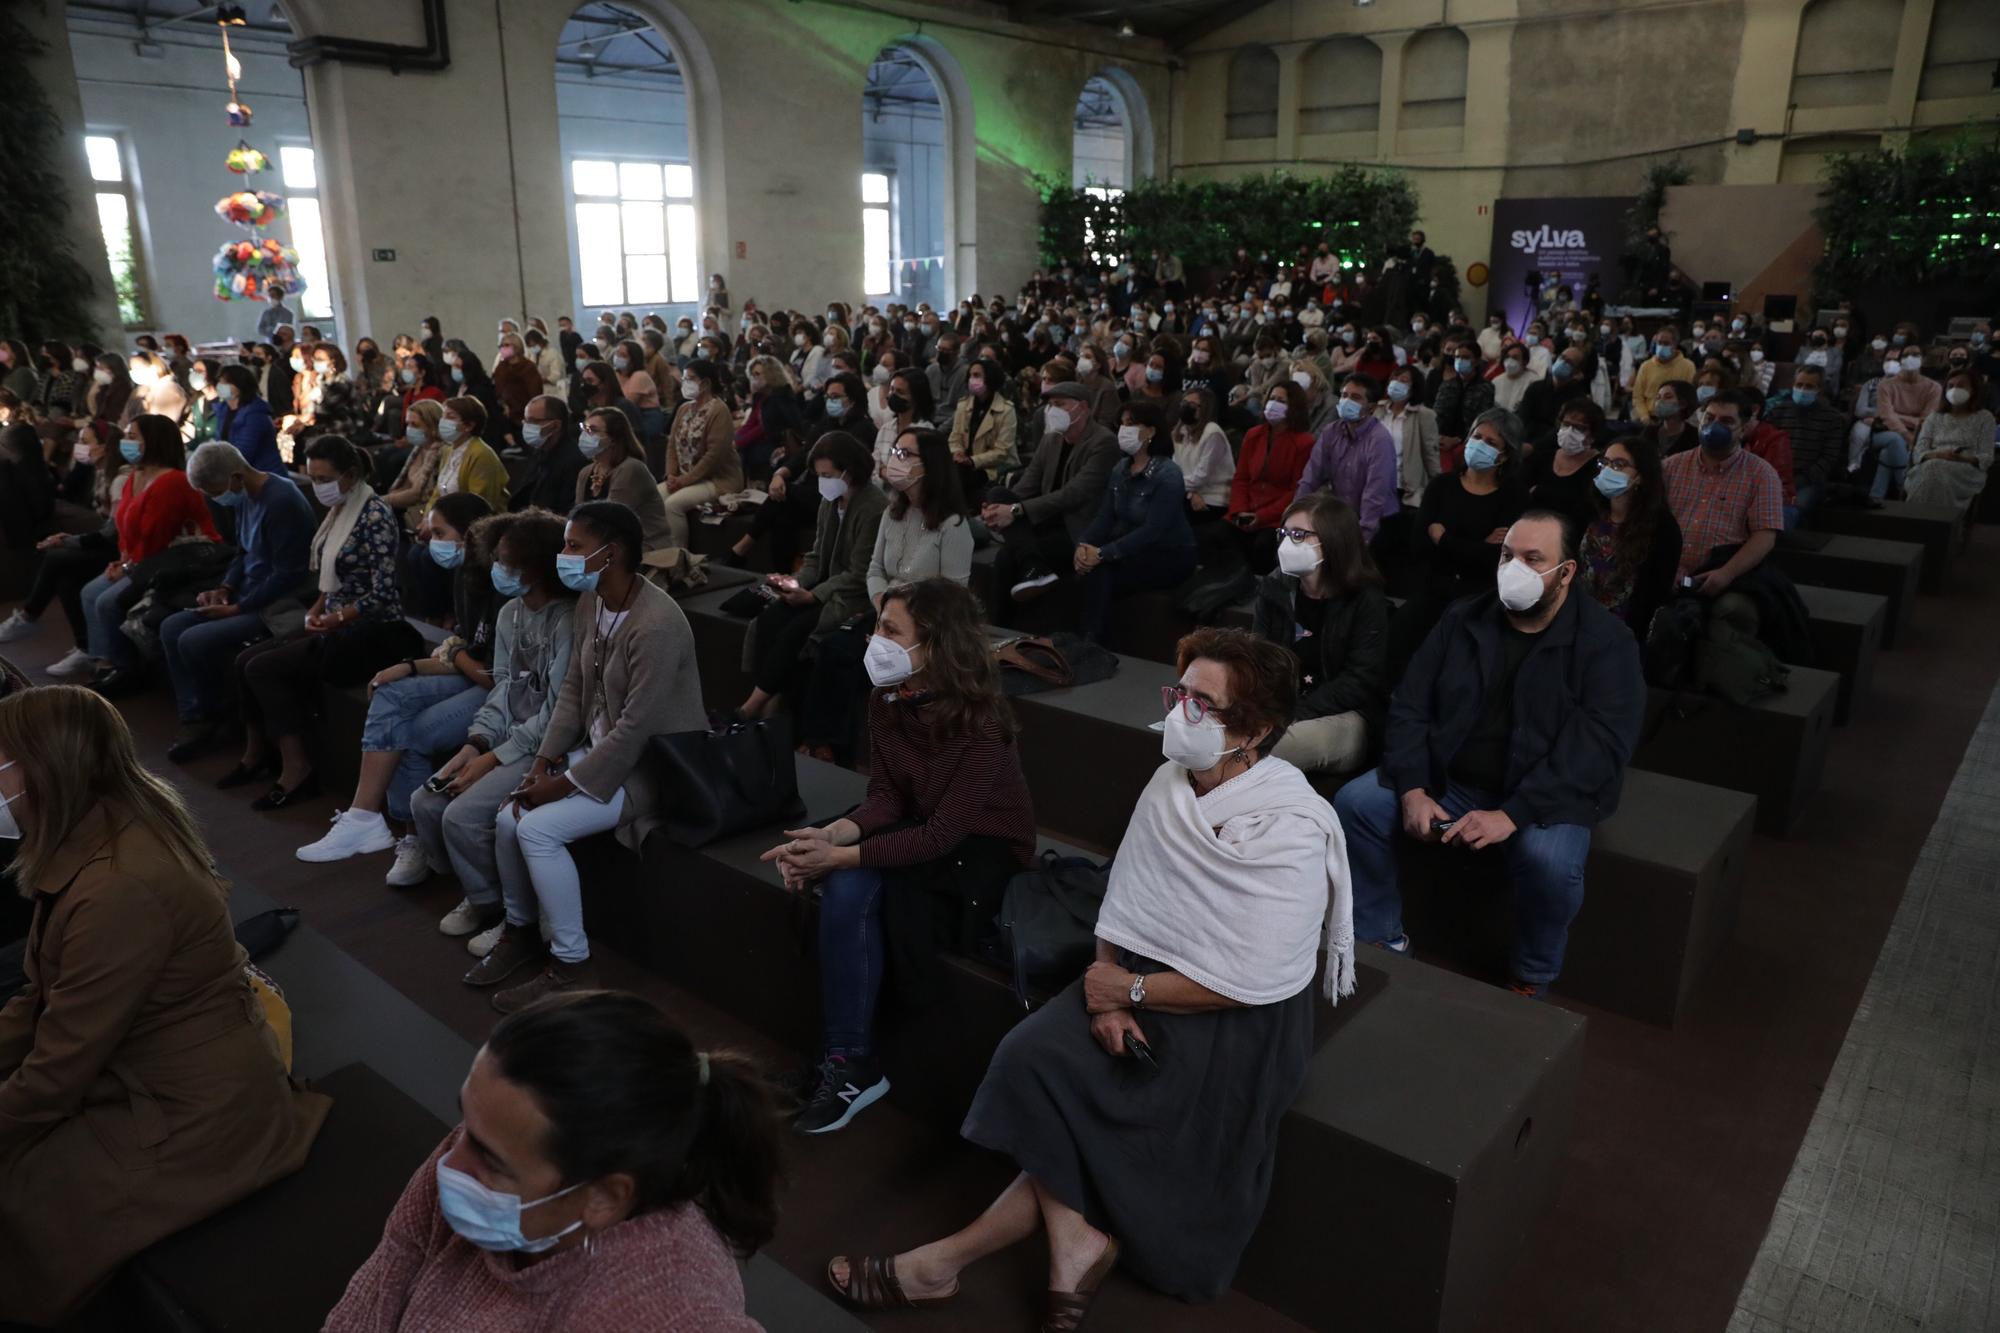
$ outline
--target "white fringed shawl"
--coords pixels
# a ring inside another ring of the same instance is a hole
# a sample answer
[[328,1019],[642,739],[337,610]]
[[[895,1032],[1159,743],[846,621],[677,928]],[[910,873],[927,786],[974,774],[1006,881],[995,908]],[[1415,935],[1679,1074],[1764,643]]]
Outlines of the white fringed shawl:
[[1096,928],[1098,937],[1164,963],[1209,989],[1248,1006],[1287,1000],[1311,984],[1323,935],[1328,958],[1324,991],[1329,1002],[1353,993],[1355,965],[1351,883],[1343,833],[1332,808],[1291,763],[1269,756],[1198,798],[1182,767],[1164,763],[1144,789],[1116,856]]

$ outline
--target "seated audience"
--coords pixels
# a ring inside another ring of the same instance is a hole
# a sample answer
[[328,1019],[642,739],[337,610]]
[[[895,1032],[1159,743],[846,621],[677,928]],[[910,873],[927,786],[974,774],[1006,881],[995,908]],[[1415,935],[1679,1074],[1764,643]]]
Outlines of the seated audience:
[[978,924],[952,914],[957,905],[989,900],[1035,855],[1035,817],[1018,756],[1012,719],[976,600],[959,583],[935,579],[886,591],[874,636],[868,648],[870,764],[867,799],[849,815],[821,827],[792,830],[763,859],[777,862],[787,887],[798,893],[819,883],[819,944],[823,1014],[822,1059],[795,1128],[815,1135],[840,1130],[890,1089],[873,1052],[874,1016],[887,967],[896,968],[899,993],[919,997],[927,989],[922,960],[940,947],[961,947],[962,932]]
[[362,731],[359,774],[353,798],[323,837],[297,850],[299,861],[321,864],[392,849],[396,854],[388,882],[412,874],[421,857],[411,826],[411,796],[433,774],[432,756],[457,748],[493,684],[494,623],[504,599],[497,595],[491,576],[492,530],[480,531],[491,515],[484,502],[468,492],[443,497],[427,520],[429,558],[451,573],[454,630],[428,656],[395,663],[377,672],[369,683],[369,705]]
[[1082,631],[1097,643],[1107,643],[1112,600],[1139,591],[1172,589],[1186,580],[1196,569],[1195,539],[1187,516],[1185,481],[1172,456],[1173,445],[1157,400],[1136,399],[1123,407],[1116,442],[1122,458],[1113,466],[1097,515],[1080,535],[1071,561],[1084,590]]
[[1913,464],[1905,479],[1906,498],[1913,503],[1966,507],[1983,492],[1994,457],[1995,414],[1984,405],[1985,393],[1979,375],[1967,368],[1951,370],[1943,384],[1944,407],[1926,417],[1917,434]]
[[669,547],[689,546],[690,512],[706,502],[744,489],[742,460],[735,448],[731,412],[723,399],[719,368],[712,362],[698,358],[683,368],[680,381],[683,401],[675,413],[667,438],[664,488]]
[[1316,448],[1315,438],[1307,428],[1306,391],[1287,379],[1272,384],[1261,408],[1262,421],[1248,430],[1243,439],[1227,505],[1229,520],[1239,537],[1244,557],[1252,573],[1263,575],[1275,566],[1278,528],[1285,511],[1297,495],[1301,479]]
[[1396,488],[1399,512],[1415,510],[1431,480],[1440,474],[1439,429],[1436,411],[1416,401],[1416,389],[1422,378],[1412,366],[1398,367],[1386,380],[1385,395],[1374,411],[1374,418],[1384,427],[1395,450],[1397,462]]
[[[836,1256],[826,1268],[830,1286],[863,1310],[953,1296],[965,1267],[1047,1228],[1049,1261],[1044,1329],[1077,1329],[1113,1266],[1181,1300],[1213,1300],[1227,1290],[1267,1201],[1281,1123],[1303,1083],[1314,1044],[1316,991],[1335,1002],[1354,988],[1348,857],[1331,810],[1293,766],[1271,754],[1293,712],[1296,665],[1290,654],[1241,630],[1200,629],[1180,643],[1181,682],[1168,688],[1162,764],[1139,799],[1096,922],[1096,959],[1083,976],[1016,1026],[1001,1042],[961,1131],[973,1144],[1011,1156],[1021,1172],[975,1222],[953,1235],[889,1258]],[[1326,983],[1314,987],[1325,921]]]
[[744,718],[757,719],[773,716],[801,673],[800,660],[813,636],[828,634],[844,622],[868,609],[867,573],[889,498],[871,483],[877,466],[872,453],[857,438],[844,432],[828,432],[813,447],[811,457],[820,503],[814,546],[795,575],[782,573],[767,574],[762,587],[768,600],[743,640],[743,665],[753,681],[753,689],[737,711]]
[[[490,423],[483,406],[475,397],[464,396],[445,399],[436,431],[443,447],[428,490],[422,501],[424,511],[434,510],[441,497],[461,491],[472,493],[485,502],[490,512],[503,512],[507,505],[508,476],[506,466],[482,436]],[[504,423],[491,422],[496,428]]]
[[1737,404],[1742,423],[1741,438],[1743,449],[1768,463],[1779,480],[1787,528],[1795,526],[1798,516],[1793,456],[1789,436],[1784,430],[1763,420],[1766,401],[1760,392],[1750,386],[1723,390],[1719,396]]
[[1260,580],[1253,609],[1252,632],[1293,652],[1297,665],[1297,696],[1287,728],[1273,753],[1302,770],[1344,774],[1362,769],[1378,742],[1386,711],[1386,640],[1389,604],[1351,505],[1322,493],[1291,505],[1282,522],[1276,570]]
[[[706,728],[692,634],[677,602],[642,575],[643,533],[636,514],[613,501],[580,504],[570,515],[557,565],[562,584],[579,595],[573,618],[572,659],[534,760],[496,816],[495,852],[506,920],[491,949],[464,978],[471,987],[495,988],[529,967],[535,975],[492,996],[492,1005],[502,1013],[516,1012],[547,993],[589,989],[594,981],[577,869],[568,844],[613,829],[622,845],[635,852],[662,817],[661,795],[645,754],[653,737]],[[538,922],[550,929],[546,948]]]
[[1017,414],[1001,389],[1005,376],[998,363],[982,359],[966,366],[963,379],[965,392],[952,410],[949,443],[952,456],[961,471],[960,488],[970,498],[982,495],[1020,465]]
[[572,505],[608,500],[626,506],[640,519],[645,551],[659,550],[674,544],[669,530],[666,498],[648,470],[637,435],[622,409],[615,407],[590,409],[584,420],[578,444],[580,457],[587,462],[576,477]]
[[1700,405],[1694,384],[1688,381],[1674,380],[1660,384],[1655,390],[1652,413],[1643,433],[1663,459],[1698,447],[1699,426],[1697,421]]
[[1440,366],[1441,378],[1432,403],[1438,422],[1441,466],[1448,468],[1455,463],[1470,432],[1473,421],[1493,406],[1493,386],[1488,378],[1480,344],[1477,339],[1467,336],[1446,344]]
[[1764,419],[1771,426],[1786,433],[1791,446],[1795,500],[1791,503],[1799,516],[1808,516],[1820,501],[1830,476],[1844,473],[1849,419],[1825,390],[1827,377],[1821,366],[1795,365],[1790,390],[1765,406]]
[[1410,600],[1399,610],[1395,622],[1396,643],[1391,653],[1392,673],[1407,661],[1449,603],[1487,587],[1506,532],[1528,506],[1528,497],[1517,476],[1521,426],[1518,417],[1502,408],[1491,408],[1474,420],[1465,444],[1462,470],[1438,476],[1427,488],[1415,520],[1413,538],[1417,554],[1417,577]]
[[1527,457],[1521,470],[1521,481],[1531,503],[1539,507],[1557,509],[1569,514],[1579,530],[1596,517],[1599,497],[1593,485],[1607,428],[1602,410],[1587,397],[1577,397],[1562,404],[1550,447],[1538,447]]
[[774,453],[788,437],[794,436],[804,428],[804,415],[789,368],[775,357],[760,355],[749,360],[745,369],[751,388],[747,418],[735,431],[734,442],[742,458],[742,468],[746,476],[761,478],[769,474]]
[[1674,597],[1683,540],[1679,525],[1669,507],[1661,461],[1644,436],[1631,436],[1608,443],[1592,485],[1600,503],[1582,532],[1579,569],[1582,588],[1610,613],[1628,625],[1641,643],[1646,640],[1655,612]]
[[316,709],[322,684],[349,687],[366,682],[389,663],[406,659],[422,648],[418,633],[404,620],[396,569],[398,542],[394,515],[367,483],[368,461],[359,449],[337,436],[315,439],[306,450],[307,478],[326,513],[311,543],[309,565],[316,575],[317,593],[299,630],[249,646],[236,657],[232,670],[246,728],[245,748],[240,762],[215,784],[226,791],[264,777],[275,781],[252,805],[253,810],[275,810],[320,793],[302,736]]
[[528,460],[511,483],[507,508],[515,512],[535,508],[565,513],[575,500],[577,478],[586,465],[571,427],[568,406],[560,396],[545,394],[530,399],[521,417],[520,438]]
[[1665,459],[1663,469],[1669,506],[1684,535],[1678,574],[1695,579],[1694,587],[1705,596],[1716,597],[1769,556],[1784,522],[1781,486],[1773,468],[1741,447],[1742,415],[1737,403],[1720,397],[1707,404],[1699,430],[1700,447]]
[[1334,799],[1354,872],[1356,938],[1407,954],[1413,944],[1403,929],[1399,865],[1405,840],[1480,850],[1503,846],[1516,906],[1509,970],[1515,991],[1539,999],[1560,975],[1569,925],[1581,905],[1592,826],[1616,811],[1624,768],[1639,738],[1646,698],[1635,639],[1590,596],[1571,596],[1579,558],[1567,521],[1555,511],[1534,508],[1510,526],[1500,547],[1496,591],[1466,598],[1450,607],[1426,639],[1391,697],[1383,761],[1378,769],[1348,782]]
[[0,700],[0,837],[12,845],[12,876],[34,903],[22,988],[0,1011],[0,1267],[7,1276],[0,1303],[9,1318],[60,1325],[130,1256],[300,1168],[331,1104],[291,1082],[250,983],[209,846],[176,791],[142,766],[123,718],[98,695],[75,686],[23,690]]
[[1090,392],[1080,383],[1062,380],[1044,388],[1043,434],[1026,466],[1010,488],[998,487],[986,493],[981,520],[1002,542],[994,563],[995,607],[991,608],[995,624],[1007,624],[1013,617],[1013,602],[1037,595],[1074,569],[1074,548],[1098,512],[1118,448],[1116,436],[1090,414]]
[[1921,355],[1912,346],[1900,360],[1893,355],[1883,365],[1883,376],[1877,388],[1875,413],[1869,447],[1877,452],[1875,475],[1870,484],[1870,495],[1878,500],[1902,491],[1905,472],[1912,459],[1912,448],[1926,420],[1937,411],[1942,402],[1941,385],[1921,375]]
[[[0,425],[0,550],[31,551],[55,516],[56,482],[48,467],[40,436],[26,414],[32,410],[23,406]],[[0,643],[31,633],[32,619],[9,617],[0,623]],[[8,632],[18,626],[19,634]],[[7,405],[0,398],[0,409]]]
[[[1661,386],[1675,382],[1692,384],[1698,367],[1679,350],[1679,330],[1667,324],[1654,333],[1649,355],[1637,366],[1631,387],[1632,413],[1641,424],[1650,424],[1657,418]],[[1682,401],[1683,414],[1691,405]],[[1661,449],[1663,458],[1672,451]]]
[[195,607],[173,613],[160,626],[160,640],[182,730],[167,752],[168,759],[181,764],[209,750],[227,720],[231,705],[225,689],[229,666],[243,647],[270,637],[270,618],[300,604],[300,596],[310,584],[310,543],[317,524],[310,503],[289,477],[258,470],[233,445],[216,440],[197,449],[188,464],[187,479],[207,500],[233,511],[238,552],[217,587],[197,594]]
[[1343,380],[1335,403],[1336,419],[1320,431],[1296,493],[1301,499],[1325,488],[1355,508],[1365,539],[1372,541],[1383,519],[1399,512],[1399,462],[1396,446],[1386,427],[1372,416],[1375,385],[1368,377],[1355,373]]
[[288,469],[278,447],[276,427],[269,404],[259,395],[256,376],[250,368],[240,365],[228,365],[221,368],[219,380],[215,387],[216,399],[213,438],[232,444],[253,467],[268,473],[283,473]]
[[1181,470],[1190,518],[1198,522],[1212,522],[1224,517],[1236,463],[1227,433],[1215,419],[1217,396],[1204,385],[1184,386],[1178,415],[1172,429],[1174,462]]
[[437,472],[446,448],[440,432],[444,408],[443,399],[418,399],[409,404],[404,413],[406,451],[396,477],[381,498],[399,517],[400,531],[414,538],[428,512],[424,500],[434,492]]
[[563,997],[502,1020],[485,1039],[460,1090],[461,1121],[412,1176],[377,1245],[325,1322],[324,1333],[383,1333],[422,1328],[470,1330],[550,1328],[761,1333],[747,1314],[739,1262],[769,1241],[776,1229],[780,1151],[773,1097],[750,1063],[728,1052],[698,1050],[650,1001],[622,992],[597,991]]
[[492,423],[495,437],[501,440],[518,439],[518,429],[529,403],[549,389],[535,358],[529,354],[526,343],[519,333],[509,332],[499,336],[492,379],[495,394],[504,412],[504,418]]

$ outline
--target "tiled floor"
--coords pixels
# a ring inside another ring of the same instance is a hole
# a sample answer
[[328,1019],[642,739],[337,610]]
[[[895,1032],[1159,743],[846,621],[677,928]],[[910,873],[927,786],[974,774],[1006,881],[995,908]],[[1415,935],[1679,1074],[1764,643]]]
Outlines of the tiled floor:
[[1851,1330],[1933,1330],[1966,1333],[2000,1325],[2000,1015],[2000,695],[1996,690],[1937,816],[1741,1295],[1728,1333],[1815,1333]]

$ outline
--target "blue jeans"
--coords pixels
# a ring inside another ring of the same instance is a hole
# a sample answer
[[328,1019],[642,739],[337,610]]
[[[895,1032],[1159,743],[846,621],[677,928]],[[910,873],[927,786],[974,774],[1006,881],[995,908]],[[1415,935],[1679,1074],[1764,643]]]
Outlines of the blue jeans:
[[1870,488],[1871,496],[1878,499],[1885,497],[1892,483],[1899,489],[1911,460],[1909,445],[1899,433],[1885,430],[1873,432],[1868,447],[1878,451],[1876,469]]
[[[1553,982],[1561,971],[1569,926],[1581,905],[1592,830],[1583,824],[1523,825],[1503,844],[1515,899],[1515,937],[1509,954],[1513,978],[1538,985]],[[1404,940],[1398,849],[1402,838],[1400,796],[1382,785],[1375,769],[1348,782],[1336,795],[1334,806],[1345,833],[1353,885],[1355,934],[1358,942],[1387,944]],[[1453,783],[1432,798],[1454,819],[1474,809],[1497,809],[1499,797]]]
[[400,752],[401,759],[388,785],[386,803],[389,817],[404,822],[411,818],[410,797],[434,771],[433,755],[461,747],[486,693],[455,672],[449,675],[411,676],[377,688],[371,701],[362,736],[363,752]]
[[188,723],[217,720],[226,712],[226,684],[229,668],[244,646],[270,637],[259,615],[245,614],[219,619],[212,618],[195,609],[176,611],[161,624],[160,637],[180,721]]
[[881,990],[885,960],[882,900],[884,877],[880,870],[860,867],[837,870],[828,875],[821,888],[819,930],[824,1046],[826,1053],[867,1054],[871,1049],[873,1017]]
[[136,660],[132,647],[119,628],[124,618],[126,600],[133,595],[133,586],[126,577],[112,583],[101,573],[85,584],[80,594],[87,634],[85,650],[90,656],[117,666],[131,665]]

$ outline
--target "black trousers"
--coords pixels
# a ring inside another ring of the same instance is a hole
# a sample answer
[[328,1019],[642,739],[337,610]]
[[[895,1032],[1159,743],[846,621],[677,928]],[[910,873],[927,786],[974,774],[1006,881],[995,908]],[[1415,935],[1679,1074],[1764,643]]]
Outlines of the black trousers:
[[816,522],[820,498],[812,477],[789,479],[784,498],[768,501],[757,508],[751,526],[752,535],[766,540],[771,556],[772,572],[789,573],[796,562],[804,536],[812,531]]
[[[1015,605],[1011,593],[1012,587],[1037,569],[1067,579],[1073,576],[1075,543],[1061,519],[1035,525],[1022,517],[997,533],[1000,544],[994,559],[993,607],[988,608],[994,625],[1010,626]],[[1014,504],[1018,500],[1012,491],[996,488],[987,494],[987,503]]]
[[754,685],[768,694],[786,693],[800,672],[800,658],[817,625],[823,608],[817,600],[800,606],[775,599],[760,611],[755,627],[752,673]]
[[865,650],[877,617],[870,611],[820,637],[814,645],[812,668],[798,711],[797,739],[805,745],[830,747],[841,762],[851,760],[865,722],[866,698],[870,685],[865,666]]
[[42,553],[29,593],[20,610],[30,618],[38,618],[51,601],[59,601],[72,630],[77,648],[86,647],[88,633],[83,614],[80,593],[85,584],[104,572],[105,566],[115,558],[115,552],[96,534],[88,534],[80,545],[54,547]]
[[316,713],[321,686],[348,687],[364,683],[383,668],[423,652],[422,638],[401,618],[365,619],[325,635],[300,631],[284,638],[265,640],[243,649],[232,666],[232,681],[246,725],[267,740],[303,734]]

